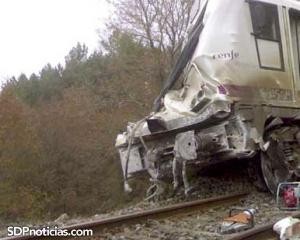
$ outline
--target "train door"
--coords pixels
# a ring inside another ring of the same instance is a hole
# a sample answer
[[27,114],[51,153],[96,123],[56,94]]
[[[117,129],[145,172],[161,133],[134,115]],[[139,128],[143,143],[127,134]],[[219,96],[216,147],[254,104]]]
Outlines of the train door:
[[300,56],[300,11],[298,11],[291,9],[289,12],[290,27],[291,45],[291,53],[293,61],[293,69],[294,81],[295,89],[298,94],[296,94],[298,101],[300,98],[300,65],[299,67],[300,60],[299,62]]

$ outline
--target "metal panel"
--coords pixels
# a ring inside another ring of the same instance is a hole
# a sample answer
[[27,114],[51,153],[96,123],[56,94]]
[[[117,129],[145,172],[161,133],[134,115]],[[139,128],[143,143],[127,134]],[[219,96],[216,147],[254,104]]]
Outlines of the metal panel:
[[[128,163],[128,173],[129,175],[140,171],[144,170],[143,162],[142,161],[139,151],[138,147],[132,147],[130,151],[130,155],[129,157],[130,161]],[[119,151],[123,172],[124,176],[125,174],[126,163],[127,157],[127,148],[120,148]]]

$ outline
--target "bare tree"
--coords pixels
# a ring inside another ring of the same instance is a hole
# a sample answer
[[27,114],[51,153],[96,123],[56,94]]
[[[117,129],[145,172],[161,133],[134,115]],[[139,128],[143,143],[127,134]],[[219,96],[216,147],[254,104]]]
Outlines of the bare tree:
[[187,28],[190,18],[190,11],[193,0],[111,0],[110,2],[115,6],[115,19],[111,22],[110,26],[130,33],[139,41],[153,49],[159,49],[168,56],[170,64],[173,64],[177,53],[180,48],[186,33]]

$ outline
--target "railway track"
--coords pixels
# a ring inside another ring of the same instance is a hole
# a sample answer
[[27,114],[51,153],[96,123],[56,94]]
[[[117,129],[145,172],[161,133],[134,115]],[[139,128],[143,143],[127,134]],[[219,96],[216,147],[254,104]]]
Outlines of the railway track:
[[[247,231],[240,233],[236,234],[226,239],[229,240],[276,240],[278,239],[278,235],[273,231],[273,225],[277,222],[273,222],[271,223],[256,227]],[[300,213],[298,212],[290,215],[293,217],[298,218],[300,217]]]
[[273,230],[273,225],[276,223],[271,223],[262,226],[256,227],[247,231],[240,233],[236,234],[226,239],[229,240],[274,240],[278,239],[276,234]]
[[[187,202],[165,207],[154,209],[136,213],[120,216],[110,218],[97,221],[83,223],[63,228],[70,231],[74,229],[92,229],[95,235],[105,229],[107,231],[112,231],[123,226],[127,226],[138,223],[142,223],[146,221],[151,220],[163,219],[176,216],[177,217],[193,213],[197,211],[203,210],[207,210],[211,208],[219,205],[224,206],[230,206],[236,203],[243,198],[247,196],[247,193],[240,193],[236,194],[219,197],[215,197],[197,201]],[[49,239],[62,239],[59,237],[21,236],[23,237],[17,236],[19,237],[14,237],[4,238],[1,240],[14,240]],[[88,239],[98,239],[96,238],[92,237]],[[67,237],[68,240],[72,237]]]

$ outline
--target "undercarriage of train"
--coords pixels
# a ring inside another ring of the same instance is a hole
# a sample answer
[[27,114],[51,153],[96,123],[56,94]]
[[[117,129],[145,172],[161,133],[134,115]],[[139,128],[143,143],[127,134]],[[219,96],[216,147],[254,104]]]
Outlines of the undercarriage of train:
[[[277,185],[282,182],[298,180],[300,176],[300,130],[295,119],[271,118],[264,124],[263,135],[260,135],[255,123],[254,115],[250,108],[231,105],[221,104],[211,105],[204,113],[192,122],[185,118],[176,121],[181,127],[175,127],[171,130],[165,130],[170,128],[171,124],[165,122],[161,119],[152,117],[145,119],[129,128],[127,133],[118,138],[118,147],[123,168],[126,190],[130,190],[128,179],[141,172],[147,172],[153,184],[148,191],[148,197],[151,198],[163,192],[162,186],[164,182],[172,183],[175,191],[182,184],[186,195],[191,189],[186,170],[188,166],[201,168],[232,159],[247,159],[251,162],[258,158],[255,162],[260,166],[255,166],[256,172],[252,172],[253,178],[258,177],[258,172],[262,172],[261,182],[264,181],[270,191],[276,193]],[[149,128],[151,134],[145,135],[138,133],[137,128],[144,124]]]
[[273,128],[265,132],[265,140],[266,142],[264,148],[265,151],[260,151],[261,166],[264,178],[267,185],[270,191],[275,195],[277,188],[278,184],[283,182],[290,181],[295,181],[299,180],[300,176],[300,135],[299,126],[291,124],[287,125],[282,124]]

